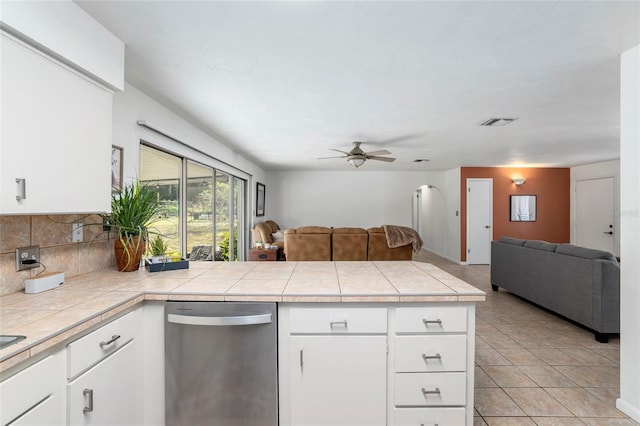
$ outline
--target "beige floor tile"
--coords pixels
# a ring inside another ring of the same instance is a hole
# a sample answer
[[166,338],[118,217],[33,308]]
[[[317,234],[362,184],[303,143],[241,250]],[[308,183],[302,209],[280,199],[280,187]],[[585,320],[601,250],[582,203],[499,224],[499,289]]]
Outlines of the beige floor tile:
[[537,426],[584,426],[585,424],[579,419],[575,417],[532,417],[533,420]]
[[551,348],[536,348],[534,349],[529,349],[532,353],[549,365],[581,365],[581,363],[577,360],[568,354],[564,352],[559,349]]
[[508,361],[514,365],[545,365],[545,362],[539,358],[530,351],[526,349],[522,348],[513,348],[509,349],[499,349],[498,352],[505,357]]
[[475,384],[474,382],[475,387],[499,387],[480,366],[475,366]]
[[502,388],[525,412],[528,416],[572,416],[572,414],[541,388]]
[[586,424],[590,426],[624,426],[629,425],[631,426],[639,424],[630,419],[618,418],[582,418],[581,420]]
[[485,417],[485,421],[488,426],[534,426],[536,425],[534,421],[527,417]]
[[592,366],[556,366],[555,368],[563,374],[568,377],[578,385],[582,387],[619,387],[619,368],[616,366]]
[[488,365],[511,365],[511,363],[495,349],[480,349],[476,351],[476,363],[481,366]]
[[487,334],[483,336],[484,341],[492,347],[496,349],[505,348],[522,348],[522,346],[504,334],[499,332],[494,334]]
[[495,417],[504,416],[524,416],[526,415],[522,409],[500,388],[477,388],[475,396],[475,407],[479,413],[484,417],[491,416]]
[[610,387],[612,388],[604,387],[595,387],[591,388],[585,388],[588,392],[595,396],[603,402],[615,408],[616,400],[620,397],[620,392],[618,387]]
[[487,426],[487,424],[482,417],[480,417],[476,416],[475,418],[474,416],[474,426]]
[[602,356],[590,349],[584,348],[566,348],[561,351],[567,354],[574,358],[582,364],[580,365],[605,365],[615,365],[615,362],[607,358]]
[[578,417],[622,417],[617,410],[602,402],[598,398],[581,388],[546,388],[545,390],[566,408]]
[[576,384],[564,375],[550,366],[519,366],[518,368],[529,377],[542,387],[577,387]]
[[499,387],[537,387],[538,385],[525,374],[516,367],[514,366],[484,366],[483,369],[487,374]]
[[475,341],[475,346],[476,350],[481,349],[491,349],[491,347],[482,337],[478,336],[476,336]]

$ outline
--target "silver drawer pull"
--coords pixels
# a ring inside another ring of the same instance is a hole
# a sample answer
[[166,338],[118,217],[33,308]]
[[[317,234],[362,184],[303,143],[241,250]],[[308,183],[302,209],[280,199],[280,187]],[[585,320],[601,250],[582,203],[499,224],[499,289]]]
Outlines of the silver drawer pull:
[[330,327],[332,327],[340,325],[344,326],[346,329],[347,325],[347,319],[340,321],[331,321],[330,319]]
[[107,346],[113,343],[121,337],[120,335],[113,335],[110,340],[100,342],[100,346],[102,347]]
[[83,413],[92,412],[93,410],[93,389],[84,389],[83,391],[83,395],[85,399],[85,406],[83,409]]
[[430,324],[442,324],[442,320],[441,319],[431,320],[423,319],[423,322],[425,325]]
[[423,353],[422,356],[423,360],[425,360],[425,361],[429,359],[437,359],[439,360],[443,357],[438,353],[435,354],[437,355],[427,355]]
[[434,394],[440,394],[441,392],[439,388],[437,386],[434,391],[433,389],[432,391],[427,390],[423,387],[421,390],[423,394],[423,395]]
[[[421,423],[420,426],[425,426],[425,424],[423,423]],[[435,423],[434,426],[439,426],[439,424],[437,423]]]

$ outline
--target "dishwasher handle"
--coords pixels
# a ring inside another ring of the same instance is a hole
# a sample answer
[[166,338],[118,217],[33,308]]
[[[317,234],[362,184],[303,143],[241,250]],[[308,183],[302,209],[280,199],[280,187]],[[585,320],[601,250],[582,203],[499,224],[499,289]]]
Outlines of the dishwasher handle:
[[265,314],[239,315],[235,316],[194,316],[190,315],[168,314],[167,318],[168,322],[189,325],[216,326],[228,326],[249,325],[268,324],[272,322],[272,313],[267,313]]

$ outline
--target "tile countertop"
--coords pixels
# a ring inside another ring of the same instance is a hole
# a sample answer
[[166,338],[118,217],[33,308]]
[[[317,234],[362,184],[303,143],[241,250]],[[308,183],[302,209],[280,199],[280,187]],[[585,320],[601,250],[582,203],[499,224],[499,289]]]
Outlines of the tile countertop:
[[431,264],[407,261],[364,262],[191,262],[188,269],[150,273],[142,267],[138,272],[122,273],[109,269],[69,278],[63,287],[37,294],[13,293],[0,298],[0,334],[25,335],[25,340],[0,350],[0,372],[5,370],[145,300],[261,301],[280,302],[434,302],[485,301],[485,293]]

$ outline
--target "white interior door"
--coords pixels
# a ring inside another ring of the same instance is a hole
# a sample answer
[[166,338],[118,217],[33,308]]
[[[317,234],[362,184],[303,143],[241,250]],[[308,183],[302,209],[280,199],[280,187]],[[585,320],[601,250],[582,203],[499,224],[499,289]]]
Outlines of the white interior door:
[[467,264],[489,264],[491,256],[491,242],[493,238],[492,221],[492,195],[493,179],[467,179]]
[[615,241],[614,216],[614,177],[576,181],[576,204],[575,208],[576,214],[576,230],[575,235],[576,245],[590,248],[603,250],[614,253]]

